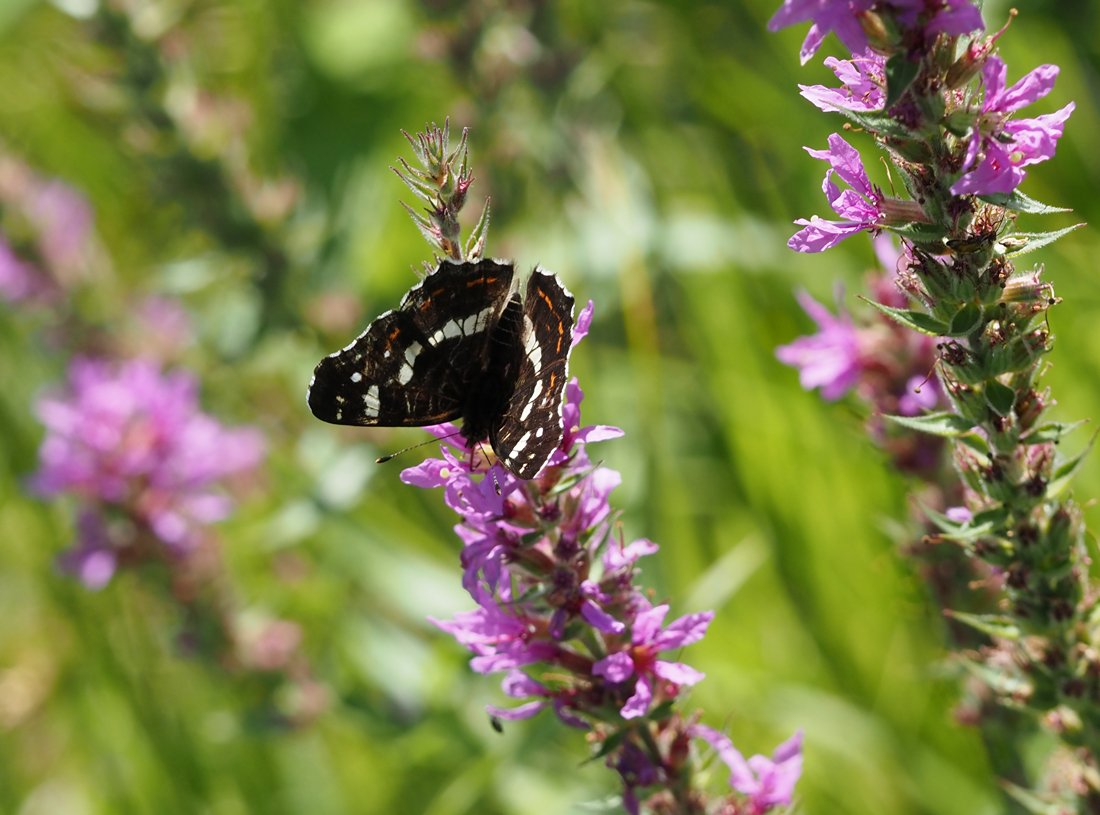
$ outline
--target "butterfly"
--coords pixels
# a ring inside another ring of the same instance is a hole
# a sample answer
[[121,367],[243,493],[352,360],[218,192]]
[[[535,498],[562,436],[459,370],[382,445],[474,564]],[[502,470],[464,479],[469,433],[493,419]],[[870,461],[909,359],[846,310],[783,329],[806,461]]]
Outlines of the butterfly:
[[398,308],[381,314],[353,342],[317,363],[306,399],[313,414],[323,421],[343,425],[399,427],[432,425],[461,418],[461,434],[471,446],[487,441],[501,463],[522,480],[535,477],[562,442],[562,404],[572,339],[574,298],[554,274],[536,268],[528,279],[524,298],[513,284],[514,264],[503,260],[458,261],[442,260],[437,268],[407,292]]

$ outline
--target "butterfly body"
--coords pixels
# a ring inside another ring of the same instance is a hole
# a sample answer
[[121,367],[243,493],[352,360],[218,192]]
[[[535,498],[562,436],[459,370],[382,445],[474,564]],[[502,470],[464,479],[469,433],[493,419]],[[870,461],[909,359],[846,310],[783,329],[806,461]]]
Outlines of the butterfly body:
[[316,367],[306,400],[317,418],[336,424],[368,426],[422,426],[462,419],[462,434],[471,445],[487,439],[501,462],[520,478],[533,478],[562,442],[561,410],[573,324],[573,298],[555,275],[536,269],[528,281],[525,299],[513,288],[514,266],[503,261],[444,262],[405,295],[399,308],[382,314],[350,345],[322,359]]

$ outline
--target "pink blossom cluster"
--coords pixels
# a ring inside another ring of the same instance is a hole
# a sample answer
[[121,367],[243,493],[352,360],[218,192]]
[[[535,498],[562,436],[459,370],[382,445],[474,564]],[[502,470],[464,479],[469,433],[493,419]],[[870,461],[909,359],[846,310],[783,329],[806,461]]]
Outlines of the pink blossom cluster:
[[72,361],[65,390],[41,398],[36,410],[47,431],[40,450],[40,465],[31,486],[44,497],[73,496],[78,504],[77,545],[62,557],[62,566],[94,589],[106,585],[122,562],[150,556],[149,548],[162,547],[160,554],[183,555],[199,546],[207,525],[229,516],[233,503],[223,484],[229,477],[246,477],[262,459],[264,444],[258,429],[227,428],[199,408],[196,380],[186,373],[162,371],[158,363],[142,358],[121,362],[83,358]]
[[[622,479],[617,472],[590,460],[587,445],[621,436],[618,427],[580,425],[581,389],[575,378],[567,386],[563,414],[564,436],[561,446],[535,480],[523,481],[489,459],[483,445],[466,446],[452,425],[432,428],[445,442],[441,456],[404,471],[402,479],[413,486],[443,489],[445,503],[461,517],[454,530],[462,541],[463,584],[478,607],[435,623],[473,653],[472,668],[479,673],[504,673],[502,687],[515,706],[489,708],[496,719],[522,720],[550,708],[565,725],[590,730],[606,748],[606,763],[621,775],[626,811],[640,813],[647,788],[665,788],[681,770],[688,753],[672,746],[700,739],[731,767],[731,785],[751,812],[761,813],[789,802],[801,768],[801,736],[781,747],[773,760],[758,756],[746,761],[722,734],[668,714],[668,706],[704,677],[701,672],[668,656],[701,639],[714,615],[711,611],[690,613],[668,622],[669,604],[653,604],[635,584],[638,560],[657,551],[658,546],[645,538],[625,543],[615,524],[609,498]],[[591,302],[578,319],[574,343],[586,334],[591,318]]]

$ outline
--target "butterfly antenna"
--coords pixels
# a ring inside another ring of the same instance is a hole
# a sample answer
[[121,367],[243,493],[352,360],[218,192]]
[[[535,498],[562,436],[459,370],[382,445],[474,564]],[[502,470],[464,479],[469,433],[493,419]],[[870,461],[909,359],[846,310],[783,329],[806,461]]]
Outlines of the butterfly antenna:
[[442,437],[438,437],[426,440],[406,447],[389,454],[380,457],[375,460],[377,464],[385,463],[405,453],[424,446],[448,439],[460,434],[460,429],[455,431]]

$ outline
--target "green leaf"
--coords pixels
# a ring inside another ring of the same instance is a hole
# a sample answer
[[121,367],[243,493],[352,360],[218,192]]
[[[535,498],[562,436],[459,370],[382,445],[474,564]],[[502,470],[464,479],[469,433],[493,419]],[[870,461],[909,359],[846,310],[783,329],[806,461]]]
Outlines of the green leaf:
[[884,418],[902,427],[924,433],[949,438],[957,437],[968,432],[975,426],[975,422],[953,413],[945,412],[930,413],[915,417],[885,414]]
[[1032,689],[1029,683],[999,667],[995,667],[968,659],[962,660],[964,667],[1006,700],[1014,698],[1025,698]]
[[975,452],[986,458],[990,455],[990,448],[988,442],[981,435],[971,433],[958,437],[958,442],[965,445]]
[[909,129],[900,124],[897,120],[881,112],[867,112],[837,109],[840,114],[849,119],[867,131],[898,141],[905,142],[915,140],[915,134]]
[[915,244],[928,244],[935,250],[941,249],[945,233],[942,225],[932,224],[911,223],[889,228],[890,232],[906,238]]
[[1064,462],[1055,469],[1046,489],[1046,499],[1054,500],[1065,491],[1074,475],[1090,452],[1096,441],[1097,434],[1094,434],[1085,448],[1080,454]]
[[1017,624],[1010,617],[999,615],[987,614],[977,615],[948,609],[944,612],[949,617],[965,624],[972,628],[993,638],[1013,640],[1019,640],[1021,632]]
[[471,231],[465,249],[465,255],[468,260],[479,260],[483,255],[490,219],[490,201],[487,196],[479,220]]
[[890,58],[886,64],[886,77],[887,89],[886,100],[884,104],[884,110],[888,110],[899,101],[902,96],[908,89],[919,72],[919,63],[910,60],[906,54],[900,53]]
[[902,325],[919,332],[933,336],[946,336],[949,327],[943,322],[923,312],[893,308],[866,298],[861,298],[878,310]]
[[1011,412],[1015,403],[1016,394],[1011,388],[993,379],[986,385],[985,392],[986,400],[990,407],[1001,416],[1008,416]]
[[952,336],[964,336],[969,334],[980,324],[983,314],[981,307],[978,304],[968,303],[959,310],[952,319],[949,331]]
[[1042,797],[1033,791],[1026,789],[1006,780],[1002,780],[1001,783],[1007,794],[1014,799],[1032,815],[1064,815],[1067,811],[1064,805],[1056,800],[1052,800],[1046,797]]
[[1020,438],[1022,444],[1059,443],[1062,436],[1066,435],[1087,423],[1087,419],[1070,423],[1048,423],[1035,428]]
[[1031,233],[1016,233],[1011,236],[1006,236],[1002,242],[1006,247],[1005,257],[1015,257],[1032,252],[1047,245],[1084,226],[1084,222],[1053,232]]
[[1053,214],[1073,211],[1071,209],[1047,205],[1029,197],[1018,191],[1008,194],[999,193],[977,196],[983,201],[1015,211],[1028,214]]

